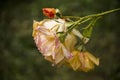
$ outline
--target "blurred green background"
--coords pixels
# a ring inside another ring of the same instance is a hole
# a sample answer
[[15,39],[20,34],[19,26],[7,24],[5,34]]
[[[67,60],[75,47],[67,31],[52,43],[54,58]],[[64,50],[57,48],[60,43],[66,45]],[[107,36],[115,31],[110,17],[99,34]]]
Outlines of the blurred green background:
[[52,7],[59,8],[62,12],[65,15],[69,15],[84,16],[90,14],[97,13],[116,8],[120,7],[120,0],[1,0],[0,3],[0,80],[120,80],[120,11],[118,12],[112,13],[105,16],[99,20],[95,26],[93,33],[92,38],[87,47],[89,51],[93,53],[96,56],[100,58],[100,66],[95,68],[94,70],[87,73],[78,71],[73,71],[73,70],[66,67],[62,67],[58,68],[56,67],[52,67],[50,63],[43,59],[42,55],[39,53],[36,47],[33,39],[31,35],[32,33],[32,28],[33,20],[41,20],[46,17],[44,17],[41,9],[45,7]]

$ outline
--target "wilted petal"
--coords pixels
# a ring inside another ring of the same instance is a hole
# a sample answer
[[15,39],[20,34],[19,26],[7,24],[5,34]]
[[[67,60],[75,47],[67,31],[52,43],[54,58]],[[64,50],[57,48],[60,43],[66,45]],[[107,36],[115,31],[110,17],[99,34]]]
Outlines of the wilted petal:
[[73,69],[74,70],[80,70],[86,72],[90,71],[90,70],[94,69],[94,62],[89,59],[88,55],[86,55],[86,52],[81,52],[76,50],[72,52],[73,56],[68,60],[68,62]]
[[72,52],[73,56],[73,57],[69,59],[69,63],[73,69],[74,70],[80,69],[79,68],[81,65],[79,58],[79,54],[78,56],[79,52],[75,51]]
[[[99,61],[92,55],[88,52],[80,52],[79,57],[80,61],[82,65],[80,68],[82,70],[86,72],[90,70],[94,69],[94,64],[96,64],[97,65]],[[94,60],[94,61],[93,62],[93,60]]]
[[70,51],[67,50],[63,44],[61,44],[62,49],[64,56],[68,59],[72,57],[72,53],[71,55]]
[[42,47],[41,45],[42,50],[41,50],[44,56],[49,56],[53,55],[54,57],[53,52],[54,54],[54,43],[48,42],[44,42],[46,43],[43,43]]
[[55,25],[60,24],[54,20],[46,20],[43,25],[44,27],[45,28],[50,30],[51,29],[55,26]]
[[52,57],[53,56],[45,56],[44,58],[49,61],[53,63],[54,63],[54,61]]
[[84,53],[80,52],[79,58],[82,65],[80,68],[80,70],[87,72],[88,71],[94,68],[94,65],[93,64],[89,59]]
[[64,59],[64,55],[62,53],[62,48],[57,48],[55,51],[56,55],[55,53],[55,64],[57,64]]
[[66,31],[65,22],[64,20],[60,19],[56,20],[61,24],[57,31],[58,32],[65,32]]
[[76,43],[77,43],[76,38],[73,34],[69,34],[66,36],[65,43],[64,41],[65,46],[69,51],[73,51]]
[[79,59],[82,65],[81,66],[81,67],[85,67],[85,55],[81,52],[79,52]]
[[89,59],[98,66],[99,64],[99,58],[97,58],[88,52],[84,53],[86,54],[86,57],[87,55]]
[[33,31],[32,35],[33,37],[37,35],[36,34],[37,30],[34,30],[37,28],[38,24],[38,22],[34,20],[33,23]]

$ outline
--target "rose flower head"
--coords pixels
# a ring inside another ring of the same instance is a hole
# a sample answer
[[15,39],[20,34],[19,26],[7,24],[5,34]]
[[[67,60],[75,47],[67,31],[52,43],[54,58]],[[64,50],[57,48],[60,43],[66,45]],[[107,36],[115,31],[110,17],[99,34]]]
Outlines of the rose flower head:
[[[47,60],[53,63],[53,64],[57,64],[64,60],[65,58],[68,59],[72,57],[72,53],[70,51],[71,47],[72,49],[73,47],[67,45],[71,45],[72,44],[73,46],[73,42],[71,41],[67,41],[64,46],[63,42],[62,44],[60,41],[57,35],[57,32],[64,32],[66,30],[65,27],[65,21],[61,19],[56,19],[54,20],[50,19],[46,19],[44,20],[39,22],[35,21],[34,20],[33,29],[33,36],[37,47],[40,52],[45,58]],[[71,35],[69,34],[66,40],[71,39],[75,38],[72,36],[74,35]]]
[[70,67],[74,69],[72,70],[79,70],[87,72],[88,71],[94,68],[94,64],[99,65],[99,59],[95,57],[91,54],[88,52],[81,52],[77,50],[75,50],[75,44],[77,43],[76,36],[75,37],[76,33],[74,32],[68,33],[63,43],[61,42],[60,41],[60,40],[57,34],[59,32],[65,32],[66,30],[66,21],[62,19],[44,19],[43,21],[37,22],[39,21],[34,21],[33,28],[33,36],[37,47],[40,52],[44,57],[47,60],[51,62],[56,65],[56,64],[60,64],[64,62],[66,65],[66,63],[69,64]]
[[70,59],[68,60],[70,61],[68,61],[70,65],[73,69],[74,70],[80,70],[85,72],[89,72],[87,71],[94,69],[94,64],[98,66],[99,64],[99,59],[94,56],[90,53],[86,51],[85,52],[81,52],[76,50],[72,52],[74,56]]

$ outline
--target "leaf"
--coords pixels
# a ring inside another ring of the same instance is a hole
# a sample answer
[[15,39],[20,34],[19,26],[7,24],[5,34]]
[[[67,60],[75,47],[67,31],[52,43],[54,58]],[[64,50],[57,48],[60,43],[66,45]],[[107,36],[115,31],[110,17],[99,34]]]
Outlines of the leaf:
[[92,31],[94,26],[96,22],[100,17],[95,17],[97,18],[93,18],[93,20],[85,27],[83,31],[83,36],[85,37],[89,37],[87,38],[91,37]]
[[58,32],[57,34],[59,38],[61,43],[63,43],[67,35],[67,33],[63,32]]
[[83,31],[83,36],[87,37],[91,37],[92,32],[93,28],[94,27],[90,27],[88,28]]

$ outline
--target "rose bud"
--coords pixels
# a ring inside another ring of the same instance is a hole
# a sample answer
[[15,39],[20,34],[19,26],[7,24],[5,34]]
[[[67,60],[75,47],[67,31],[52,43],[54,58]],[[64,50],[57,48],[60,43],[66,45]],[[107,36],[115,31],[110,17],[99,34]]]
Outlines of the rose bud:
[[54,18],[56,14],[56,9],[52,8],[43,8],[42,11],[43,9],[43,14],[48,17],[50,18]]

